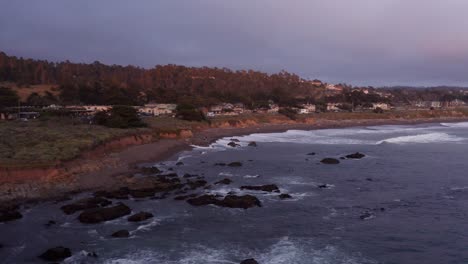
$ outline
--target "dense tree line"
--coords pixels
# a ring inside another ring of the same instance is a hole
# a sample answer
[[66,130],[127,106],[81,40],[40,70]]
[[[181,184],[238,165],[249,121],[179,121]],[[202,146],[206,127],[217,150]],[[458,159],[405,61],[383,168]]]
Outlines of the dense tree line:
[[244,103],[248,106],[255,107],[271,100],[283,105],[289,105],[299,102],[313,101],[323,93],[324,88],[315,86],[296,75],[284,71],[274,74],[269,74],[257,71],[249,70],[234,71],[226,68],[190,67],[171,65],[158,66],[148,69],[131,66],[107,65],[97,62],[91,64],[73,63],[68,61],[57,63],[45,61],[19,58],[0,53],[0,82],[14,82],[22,86],[42,84],[56,84],[60,86],[60,101],[67,103],[100,104],[130,104],[137,105],[153,101],[161,103],[189,103],[196,106],[202,106],[211,105],[219,102]]

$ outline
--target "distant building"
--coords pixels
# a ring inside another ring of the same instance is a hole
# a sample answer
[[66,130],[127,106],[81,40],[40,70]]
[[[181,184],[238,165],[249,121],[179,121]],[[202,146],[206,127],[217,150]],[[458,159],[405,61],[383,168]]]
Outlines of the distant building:
[[305,114],[314,113],[316,110],[316,106],[313,104],[305,104],[301,105],[298,112],[300,113],[298,114]]
[[177,107],[177,105],[175,104],[147,104],[143,106],[138,108],[138,112],[144,114],[153,116],[168,115],[174,114]]
[[390,108],[390,106],[386,103],[373,103],[372,106],[373,104],[373,109],[375,109],[379,108],[383,110],[389,110]]
[[85,110],[90,111],[96,113],[96,112],[105,111],[109,111],[112,107],[113,106],[103,105],[85,105],[83,106],[82,106]]
[[341,108],[338,107],[342,104],[336,103],[328,103],[327,106],[327,111],[337,112],[342,110],[341,109]]
[[430,107],[435,108],[440,108],[442,107],[442,103],[439,101],[432,101],[430,105]]

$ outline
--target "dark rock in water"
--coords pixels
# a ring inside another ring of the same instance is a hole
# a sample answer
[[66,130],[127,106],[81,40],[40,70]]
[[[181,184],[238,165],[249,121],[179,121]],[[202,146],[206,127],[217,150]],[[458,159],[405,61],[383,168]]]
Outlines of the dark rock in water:
[[88,252],[87,256],[90,257],[96,258],[99,256],[94,252]]
[[176,165],[179,166],[184,165],[184,163],[182,162],[177,162]]
[[238,147],[241,145],[234,143],[236,142],[229,142],[227,145],[231,147]]
[[311,152],[311,153],[306,154],[310,156],[316,155],[316,153],[315,152]]
[[56,225],[56,221],[50,220],[44,225],[47,227],[51,227],[52,225]]
[[178,177],[178,174],[176,173],[170,173],[162,175],[158,176],[161,178],[165,178],[165,177],[169,178]]
[[80,222],[85,223],[98,223],[115,219],[119,218],[123,216],[131,214],[131,209],[123,203],[119,203],[118,205],[112,207],[100,208],[88,209],[81,213],[78,218]]
[[245,209],[250,208],[256,206],[261,207],[261,203],[260,202],[255,196],[249,195],[238,196],[234,195],[228,195],[222,200],[216,203],[216,205],[224,207],[235,208],[241,208]]
[[371,181],[372,183],[373,179],[371,178],[366,178],[366,181]]
[[326,164],[338,164],[341,162],[337,159],[333,158],[325,158],[321,160],[321,163]]
[[19,206],[17,204],[3,203],[5,204],[0,204],[0,222],[6,222],[16,220],[22,218],[22,214],[17,210],[19,210]]
[[320,184],[322,185],[318,185],[317,187],[323,189],[330,187],[326,184]]
[[203,180],[197,180],[195,181],[187,181],[187,185],[193,190],[197,188],[205,186],[207,183],[207,181]]
[[365,155],[361,153],[357,152],[346,156],[346,158],[351,159],[360,159],[365,157]]
[[345,160],[347,158],[343,157],[340,157],[341,160]]
[[104,207],[109,205],[113,203],[112,202],[101,197],[93,197],[91,198],[87,198],[81,199],[71,204],[68,204],[61,207],[61,209],[65,214],[69,215],[75,213],[75,212],[93,208]]
[[226,163],[216,163],[213,165],[218,166],[226,166]]
[[226,196],[223,200],[217,200],[217,196],[211,195],[205,195],[187,200],[188,203],[194,206],[198,206],[207,205],[211,204],[223,207],[234,208],[241,208],[245,209],[256,206],[261,207],[260,201],[254,196],[250,195],[238,196],[234,195],[230,195]]
[[161,173],[161,169],[160,171],[157,167],[144,167],[140,169],[141,171],[141,173],[146,174],[156,174]]
[[115,232],[110,236],[117,238],[126,238],[130,236],[130,234],[128,230],[120,230]]
[[216,204],[219,200],[217,199],[215,195],[203,195],[195,198],[189,199],[186,202],[193,206],[200,206],[212,204]]
[[13,211],[8,211],[0,212],[0,222],[6,222],[13,221],[19,219],[20,219],[23,217],[21,213],[15,210]]
[[120,188],[120,189],[112,191],[98,191],[94,193],[94,196],[97,197],[104,197],[108,199],[129,199],[128,195],[129,195],[130,190],[126,187],[125,187]]
[[253,258],[244,260],[239,264],[260,264],[254,259]]
[[373,216],[370,212],[366,212],[360,216],[360,219],[363,220],[368,220],[374,218],[374,214]]
[[147,188],[143,189],[140,189],[130,190],[130,195],[134,198],[140,198],[153,197],[155,196],[156,190],[153,188]]
[[63,247],[57,247],[49,249],[48,250],[38,257],[46,261],[61,261],[72,256],[71,250],[67,248]]
[[253,147],[257,147],[257,143],[254,141],[250,142],[249,142],[248,146]]
[[183,178],[189,178],[196,177],[199,175],[195,174],[189,174],[187,173],[183,175]]
[[189,198],[193,198],[197,196],[197,194],[189,194],[191,195],[180,196],[174,197],[174,200],[185,200]]
[[227,185],[233,182],[231,181],[233,180],[231,180],[227,178],[224,179],[219,181],[214,184],[223,184]]
[[152,214],[148,212],[141,212],[136,214],[135,214],[129,217],[128,220],[130,222],[139,222],[144,221],[153,217],[153,214]]
[[232,142],[240,142],[240,140],[238,139],[233,138],[229,140]]
[[293,197],[291,195],[287,194],[280,194],[279,197],[281,199],[290,199]]
[[253,190],[269,192],[279,192],[279,189],[277,185],[273,184],[268,184],[270,185],[254,186],[241,186],[241,190],[245,190],[243,189],[249,190]]
[[227,166],[234,167],[241,167],[242,165],[242,163],[240,162],[232,162],[228,164],[227,165]]

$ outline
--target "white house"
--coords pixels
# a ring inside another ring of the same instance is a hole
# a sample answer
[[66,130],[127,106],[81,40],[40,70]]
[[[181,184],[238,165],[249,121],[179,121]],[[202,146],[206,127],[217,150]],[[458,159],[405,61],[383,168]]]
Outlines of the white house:
[[141,107],[137,110],[141,113],[144,113],[148,115],[156,116],[165,115],[169,115],[174,113],[178,105],[174,104],[147,104],[142,107]]
[[337,103],[328,103],[327,106],[327,111],[335,111],[333,112],[341,111],[341,109],[337,106],[341,105]]
[[388,104],[384,103],[373,103],[373,109],[375,109],[379,108],[383,110],[389,110],[390,108]]
[[305,114],[314,113],[316,110],[316,106],[313,104],[304,104],[302,105],[301,105],[299,110],[299,114]]

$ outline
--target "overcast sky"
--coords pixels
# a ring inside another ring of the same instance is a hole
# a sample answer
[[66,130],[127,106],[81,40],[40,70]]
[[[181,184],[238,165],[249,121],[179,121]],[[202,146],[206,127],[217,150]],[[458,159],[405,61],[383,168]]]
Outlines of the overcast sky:
[[148,68],[160,64],[179,64],[193,66],[214,66],[238,69],[255,69],[273,73],[283,69],[300,75],[305,78],[317,78],[330,82],[345,82],[357,85],[438,85],[443,84],[468,86],[468,0],[190,0],[30,0],[0,0],[0,50],[12,55],[57,61],[90,62],[97,60],[107,64],[131,64]]

